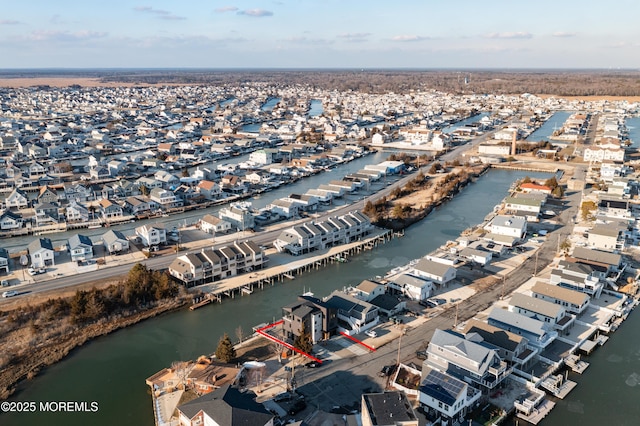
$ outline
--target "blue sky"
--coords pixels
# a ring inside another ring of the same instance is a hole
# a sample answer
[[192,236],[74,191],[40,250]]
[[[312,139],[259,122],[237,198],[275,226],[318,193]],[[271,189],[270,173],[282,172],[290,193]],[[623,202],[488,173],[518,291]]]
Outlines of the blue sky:
[[441,0],[311,0],[253,1],[231,0],[198,1],[56,0],[4,0],[0,12],[0,68],[64,68],[199,67],[210,68],[257,67],[280,68],[640,68],[640,2],[633,0],[599,1]]

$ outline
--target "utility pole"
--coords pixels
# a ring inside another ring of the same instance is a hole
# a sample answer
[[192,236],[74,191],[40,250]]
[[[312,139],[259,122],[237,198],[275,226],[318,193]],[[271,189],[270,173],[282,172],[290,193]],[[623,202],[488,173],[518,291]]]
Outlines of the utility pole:
[[501,295],[500,300],[503,300],[505,295],[505,289],[506,275],[504,275],[502,276],[503,280]]
[[532,275],[536,276],[537,275],[538,261],[539,248],[536,252],[535,259],[534,274]]

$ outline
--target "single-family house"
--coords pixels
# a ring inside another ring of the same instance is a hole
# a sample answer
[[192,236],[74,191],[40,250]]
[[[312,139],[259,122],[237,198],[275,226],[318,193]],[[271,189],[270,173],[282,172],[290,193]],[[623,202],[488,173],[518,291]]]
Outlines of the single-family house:
[[575,317],[568,314],[564,307],[561,305],[520,293],[514,293],[510,299],[508,308],[510,311],[525,315],[551,325],[555,329],[561,331],[568,329],[574,323]]
[[116,254],[129,251],[130,248],[129,241],[122,232],[115,230],[109,230],[102,236],[102,240],[106,251],[107,251],[111,254]]
[[430,297],[434,290],[434,286],[433,282],[408,273],[403,273],[398,275],[394,276],[389,279],[388,286],[391,289],[400,293],[413,300],[422,301]]
[[213,234],[220,233],[225,233],[231,231],[231,223],[210,214],[205,215],[199,220],[198,225],[202,231]]
[[68,248],[72,261],[82,261],[92,259],[94,255],[93,248],[93,244],[90,238],[86,236],[78,234],[76,234],[68,239]]
[[9,272],[9,266],[10,256],[8,252],[5,248],[0,248],[0,271],[4,271],[4,273],[8,274]]
[[371,304],[339,291],[335,291],[323,300],[327,305],[337,310],[338,326],[338,330],[350,335],[359,333],[368,329],[379,323],[379,315],[378,308]]
[[488,390],[496,387],[510,374],[512,370],[505,361],[501,359],[496,351],[466,338],[462,335],[451,330],[436,329],[427,348],[427,359],[423,362],[424,366],[446,373],[466,382],[472,383],[479,388]]
[[123,210],[121,206],[113,202],[108,199],[101,199],[98,203],[98,208],[102,217],[106,219],[114,218],[123,216]]
[[522,336],[488,324],[488,323],[475,319],[471,319],[466,322],[462,331],[466,339],[471,340],[484,345],[488,345],[492,349],[496,350],[501,359],[505,360],[512,364],[520,367],[525,366],[534,359],[538,352],[536,348],[528,347],[528,340]]
[[55,264],[55,252],[51,240],[48,238],[38,238],[30,243],[27,247],[28,253],[31,259],[31,266],[34,268],[44,268]]
[[166,230],[164,226],[156,223],[157,224],[146,224],[142,226],[135,228],[135,232],[145,247],[149,247],[154,246],[163,245],[167,243],[167,239]]
[[589,295],[582,292],[554,285],[541,282],[537,282],[531,289],[532,295],[533,297],[559,305],[565,308],[567,312],[578,315],[584,312],[589,305],[590,299]]
[[11,230],[18,229],[22,228],[24,221],[23,217],[19,214],[10,210],[5,210],[0,216],[0,230],[6,231],[7,230]]
[[208,180],[202,180],[197,186],[196,188],[205,199],[210,200],[216,200],[221,198],[223,194],[221,188],[216,182]]
[[456,277],[456,269],[453,267],[446,264],[423,258],[415,265],[414,265],[412,274],[421,278],[433,281],[435,283],[441,286],[445,286]]
[[27,208],[29,205],[29,199],[27,194],[22,190],[16,187],[7,197],[5,200],[5,206],[10,209],[13,208],[19,209],[23,208]]
[[65,208],[65,216],[67,222],[85,222],[89,221],[89,212],[88,208],[79,202],[72,200]]
[[242,392],[237,388],[227,385],[209,393],[178,406],[177,410],[179,419],[179,426],[223,425],[228,426],[274,426],[274,416],[261,404],[255,402],[255,395],[251,392]]
[[401,391],[386,391],[381,393],[366,393],[361,395],[361,412],[362,426],[385,426],[389,425],[418,426],[419,424],[418,419],[410,401],[405,393]]
[[488,232],[484,238],[503,245],[512,246],[524,239],[527,229],[527,221],[524,217],[498,215],[485,227]]
[[488,324],[524,337],[528,340],[529,344],[541,350],[547,347],[559,335],[550,325],[530,317],[504,309],[497,307],[490,312],[488,320]]
[[434,418],[442,418],[448,422],[441,424],[449,424],[448,420],[453,420],[462,425],[466,413],[472,410],[474,406],[482,395],[481,391],[474,388],[464,381],[444,372],[438,370],[427,365],[422,367],[422,379],[419,391],[419,402],[424,411],[431,415]]
[[571,289],[583,292],[592,297],[599,298],[603,288],[603,284],[600,280],[598,273],[594,273],[593,269],[589,265],[562,260],[558,264],[558,268],[552,269],[549,281],[552,284]]

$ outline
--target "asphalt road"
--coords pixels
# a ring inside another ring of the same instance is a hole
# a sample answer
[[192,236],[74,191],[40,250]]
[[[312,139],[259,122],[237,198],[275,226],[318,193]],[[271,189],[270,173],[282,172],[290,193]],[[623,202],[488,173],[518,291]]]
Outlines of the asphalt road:
[[[20,293],[17,297],[29,294],[35,294],[70,288],[95,281],[100,281],[126,275],[136,261],[131,263],[110,265],[80,274],[44,280],[43,278],[36,276],[33,283],[19,286],[16,290]],[[397,187],[402,187],[412,180],[418,171],[402,177],[390,185],[384,185],[375,193],[360,197],[352,202],[332,210],[313,215],[313,219],[320,221],[330,216],[340,215],[350,211],[363,209],[366,202],[375,200],[383,196],[387,196]],[[260,245],[270,245],[281,232],[282,228],[292,226],[293,222],[289,221],[266,231],[257,232],[239,237],[235,234],[228,238],[219,238],[216,242],[216,246],[222,246],[235,239],[249,238]],[[465,144],[457,146],[450,151],[439,157],[438,162],[451,161],[461,156],[470,149],[493,135],[498,129],[471,140]],[[175,254],[170,254],[147,259],[140,261],[151,269],[166,269],[175,258]],[[428,171],[434,162],[429,162],[419,169],[424,172]],[[0,299],[0,304],[7,303],[11,299]],[[203,240],[203,246],[207,243]],[[300,221],[310,220],[307,218]],[[189,253],[186,251],[179,254]]]

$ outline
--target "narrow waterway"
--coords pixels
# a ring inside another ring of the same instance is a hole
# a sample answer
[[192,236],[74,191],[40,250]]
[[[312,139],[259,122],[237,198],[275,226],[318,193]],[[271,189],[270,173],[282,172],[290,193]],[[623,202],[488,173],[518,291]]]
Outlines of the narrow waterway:
[[453,124],[442,129],[442,133],[451,133],[458,129],[471,124],[477,122],[486,116],[488,116],[491,114],[488,112],[482,112],[482,113],[475,115],[463,120],[457,122]]
[[[370,164],[374,164],[384,161],[390,153],[379,152],[359,158],[327,171],[301,179],[289,185],[281,186],[275,190],[264,193],[258,197],[251,200],[254,208],[262,208],[269,204],[276,199],[287,196],[292,193],[304,193],[308,190],[329,182],[331,180],[340,179],[348,174],[356,172]],[[206,214],[216,214],[223,206],[218,206],[205,209],[192,211],[174,215],[167,218],[151,219],[116,225],[109,228],[121,231],[126,236],[134,235],[135,228],[147,223],[161,223],[168,229],[195,223]],[[90,237],[95,243],[108,230],[104,228],[96,229],[82,229],[45,235],[45,237],[50,238],[55,247],[65,244],[70,237],[78,233]],[[2,247],[13,253],[23,250],[31,241],[39,237],[31,236],[19,236],[2,240]]]
[[529,142],[549,141],[549,139],[552,135],[555,130],[562,128],[563,124],[571,114],[571,112],[563,111],[558,111],[553,114],[545,123],[525,139]]
[[235,331],[239,326],[247,333],[257,324],[270,321],[281,316],[281,307],[295,300],[298,294],[310,290],[320,297],[328,295],[331,291],[351,285],[357,285],[361,280],[381,275],[396,266],[404,265],[410,260],[428,253],[449,240],[454,239],[465,229],[480,222],[506,194],[508,188],[513,181],[526,175],[543,178],[549,175],[503,170],[492,170],[440,208],[433,212],[424,220],[408,229],[405,236],[355,258],[346,264],[336,264],[252,294],[193,311],[184,310],[159,317],[95,340],[76,351],[66,359],[46,370],[39,376],[21,386],[17,394],[11,398],[15,401],[98,401],[100,408],[98,414],[62,413],[15,414],[3,416],[2,425],[46,424],[51,425],[111,425],[116,424],[153,425],[153,415],[151,399],[144,379],[177,360],[195,359],[200,355],[213,352],[221,335],[226,332],[235,339]]

